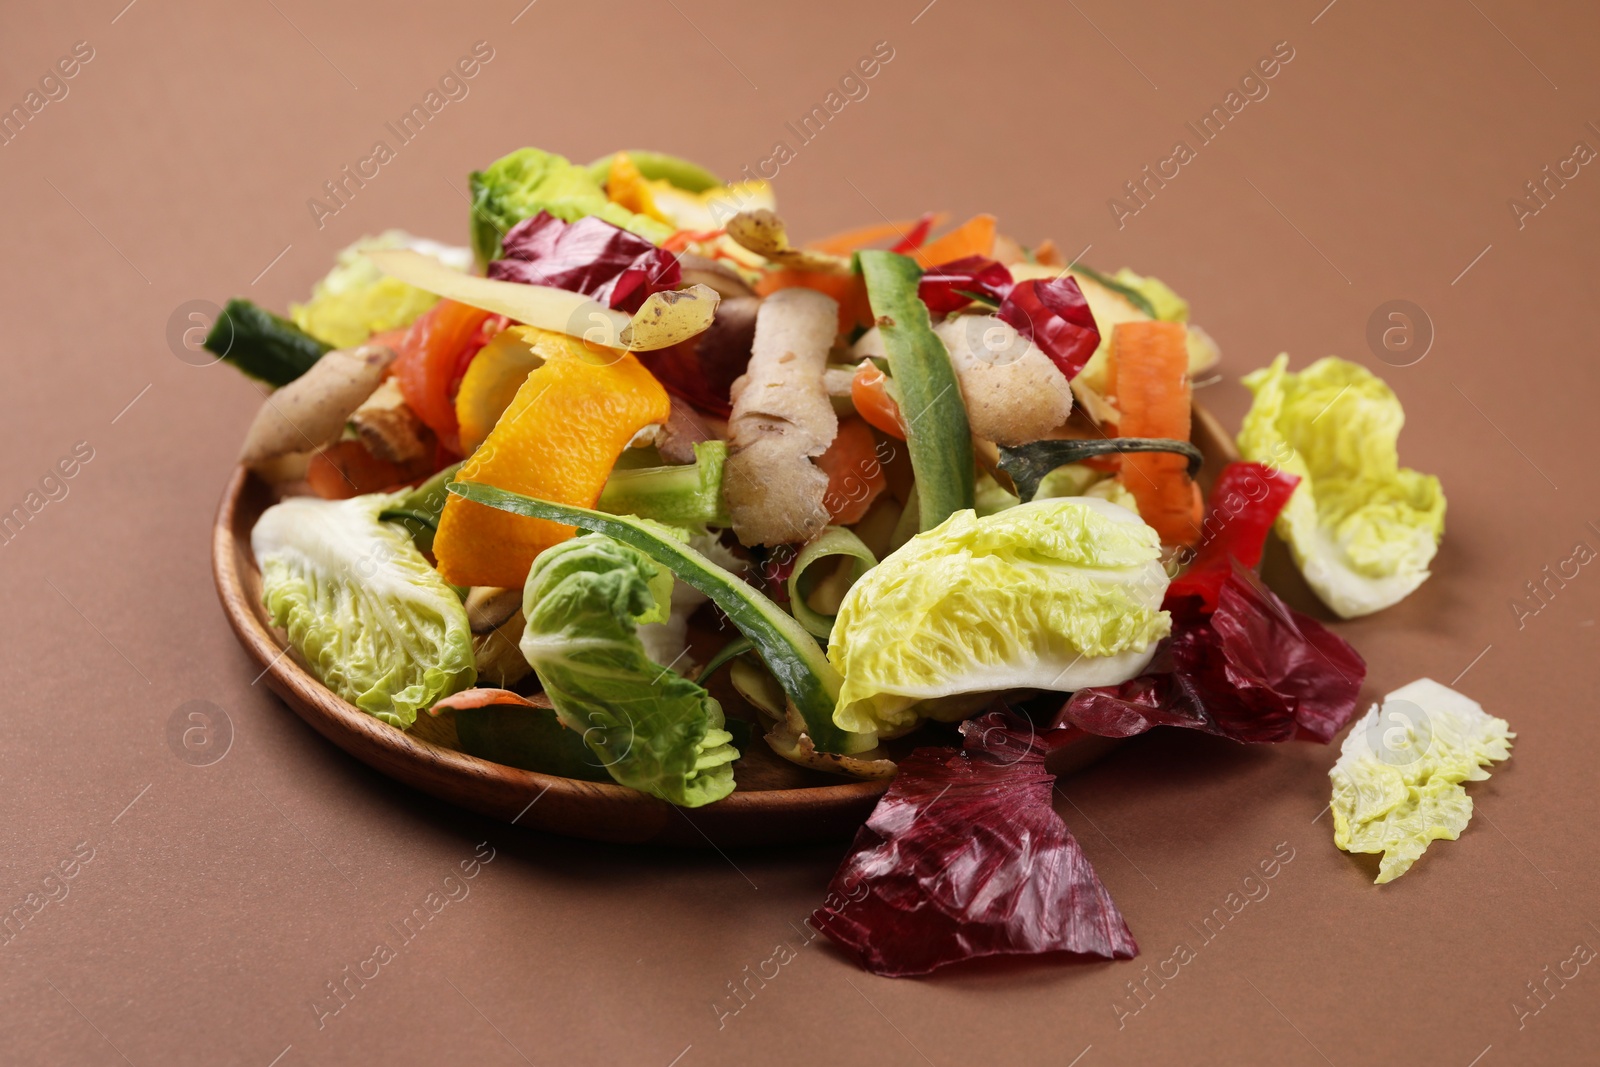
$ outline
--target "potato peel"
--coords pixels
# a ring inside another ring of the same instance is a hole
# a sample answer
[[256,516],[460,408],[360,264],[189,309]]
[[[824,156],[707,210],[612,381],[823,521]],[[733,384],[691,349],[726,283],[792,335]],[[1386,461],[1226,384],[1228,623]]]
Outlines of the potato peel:
[[797,248],[790,244],[784,223],[773,211],[763,208],[739,213],[726,223],[726,234],[742,247],[790,269],[816,271],[832,274],[849,274],[850,259],[827,253]]
[[629,323],[621,331],[612,347],[621,347],[633,351],[655,351],[683,342],[705,331],[712,323],[720,298],[716,291],[703,284],[695,284],[686,289],[660,291],[649,296]]

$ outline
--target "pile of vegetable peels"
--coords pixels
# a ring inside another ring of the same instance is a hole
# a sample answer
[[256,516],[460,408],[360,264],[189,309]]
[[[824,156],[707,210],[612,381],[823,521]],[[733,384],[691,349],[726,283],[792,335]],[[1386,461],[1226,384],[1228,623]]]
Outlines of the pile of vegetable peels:
[[[728,797],[754,745],[817,774],[894,779],[846,860],[816,925],[873,972],[900,976],[983,955],[1058,951],[1129,958],[1134,937],[1051,803],[1046,755],[1089,734],[1124,738],[1165,724],[1250,743],[1332,739],[1354,716],[1366,664],[1340,636],[1283,603],[1252,571],[1275,527],[1320,598],[1347,619],[1391,605],[1423,582],[1442,533],[1444,500],[1436,479],[1398,466],[1399,401],[1367,370],[1331,357],[1293,374],[1285,356],[1244,379],[1257,396],[1239,437],[1244,459],[1199,482],[1203,456],[1191,441],[1192,386],[1219,358],[1182,299],[1157,279],[1065,262],[1048,242],[1026,249],[983,214],[939,234],[936,214],[794,245],[765,182],[724,183],[699,166],[651,152],[621,152],[585,166],[526,147],[471,175],[470,252],[392,232],[355,243],[289,318],[232,300],[206,342],[223,359],[274,389],[251,426],[240,460],[281,492],[251,535],[269,613],[308,668],[332,690],[389,725],[509,766],[614,783],[690,808]],[[1383,715],[1427,701],[1398,771],[1390,748],[1346,745],[1334,775],[1338,845],[1386,854],[1381,881],[1405,870],[1432,838],[1460,833],[1471,806],[1459,784],[1508,753],[1506,724],[1431,682],[1392,694]],[[724,669],[742,700],[726,709],[707,685]]]

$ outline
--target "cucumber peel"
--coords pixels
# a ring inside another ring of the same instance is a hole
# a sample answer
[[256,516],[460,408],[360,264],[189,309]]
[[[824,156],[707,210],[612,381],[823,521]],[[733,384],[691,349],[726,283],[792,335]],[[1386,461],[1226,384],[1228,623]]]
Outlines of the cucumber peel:
[[819,751],[842,753],[873,747],[876,739],[843,731],[832,719],[843,679],[805,628],[777,604],[688,545],[664,536],[644,520],[540,500],[481,483],[456,481],[449,484],[449,491],[468,500],[515,514],[557,522],[606,535],[641,552],[671,571],[678,579],[706,595],[750,641],[805,722],[808,734]]
[[1073,262],[1066,270],[1072,274],[1084,276],[1108,290],[1120,296],[1149,318],[1155,320],[1159,318],[1156,308],[1144,293],[1129,285],[1079,262]]
[[919,494],[919,530],[932,530],[955,512],[975,507],[975,464],[970,427],[955,372],[943,343],[932,330],[928,308],[918,296],[918,283],[923,273],[912,258],[877,249],[856,253],[873,313],[880,330],[907,429],[906,442]]
[[808,590],[816,581],[802,581],[811,565],[821,560],[830,559],[837,563],[848,557],[852,562],[853,582],[877,564],[877,558],[855,533],[843,527],[828,526],[823,533],[803,547],[796,558],[787,582],[792,614],[808,631],[819,638],[826,639],[831,635],[835,616],[823,614],[813,609],[807,601]]
[[249,376],[280,388],[301,376],[333,347],[306,333],[293,323],[242,298],[233,298],[227,302],[203,342],[203,347]]

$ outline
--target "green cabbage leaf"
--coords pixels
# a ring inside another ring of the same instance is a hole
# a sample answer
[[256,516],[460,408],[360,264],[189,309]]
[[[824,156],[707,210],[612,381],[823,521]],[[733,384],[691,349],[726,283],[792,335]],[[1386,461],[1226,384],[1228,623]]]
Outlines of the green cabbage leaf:
[[1438,478],[1399,466],[1398,439],[1405,417],[1397,397],[1383,381],[1359,365],[1328,356],[1296,374],[1287,370],[1288,355],[1281,355],[1269,366],[1242,379],[1255,395],[1237,440],[1244,459],[1298,474],[1302,481],[1275,523],[1307,581],[1322,601],[1342,618],[1355,618],[1391,606],[1415,590],[1427,577],[1442,534],[1446,503]]
[[462,602],[416,548],[404,526],[379,520],[379,513],[397,502],[399,495],[372,494],[338,502],[295,496],[265,510],[252,531],[251,544],[262,573],[264,602],[274,625],[284,629],[314,675],[335,693],[379,719],[406,730],[440,697],[471,687],[476,679],[471,630]]
[[1472,817],[1473,803],[1462,783],[1489,778],[1484,766],[1509,758],[1512,734],[1507,721],[1488,715],[1478,703],[1426,677],[1392,692],[1352,728],[1342,745],[1340,757],[1330,771],[1335,844],[1346,852],[1383,853],[1376,882],[1383,884],[1405,873],[1435,839],[1457,839]]
[[922,718],[961,719],[983,704],[985,694],[1007,689],[1032,688],[1064,691],[1123,682],[1141,673],[1170,629],[1170,616],[1159,608],[1169,579],[1160,563],[1159,536],[1132,512],[1102,499],[1080,497],[1037,500],[982,517],[971,510],[958,511],[933,530],[917,535],[858,580],[845,597],[832,629],[828,658],[845,678],[833,718],[842,729],[891,737],[909,731]]
[[540,553],[530,571],[524,591],[525,632],[519,646],[542,683],[562,723],[577,733],[616,782],[682,806],[695,807],[726,797],[735,787],[731,762],[738,758],[719,703],[702,687],[649,659],[636,631],[640,622],[664,619],[674,576],[641,552],[601,534],[588,534],[565,541]]

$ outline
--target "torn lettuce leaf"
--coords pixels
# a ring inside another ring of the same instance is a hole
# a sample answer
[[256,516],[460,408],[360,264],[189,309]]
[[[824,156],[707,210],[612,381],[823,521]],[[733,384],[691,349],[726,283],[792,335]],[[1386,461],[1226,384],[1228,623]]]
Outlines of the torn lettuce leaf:
[[1345,738],[1339,758],[1330,771],[1335,844],[1346,852],[1383,853],[1376,884],[1387,883],[1405,873],[1435,839],[1457,839],[1473,814],[1473,803],[1462,783],[1488,779],[1487,765],[1509,758],[1512,733],[1506,720],[1488,715],[1477,702],[1426,677],[1389,693],[1381,706],[1375,704]]
[[1131,511],[1092,497],[1035,500],[980,519],[971,509],[957,512],[935,529],[916,536],[855,582],[841,606],[830,639],[829,658],[845,679],[834,714],[834,723],[846,730],[890,737],[905,733],[922,718],[961,719],[982,703],[981,694],[1022,687],[1063,691],[1122,682],[1144,671],[1171,622],[1160,606],[1167,584],[1157,534]]
[[264,602],[274,625],[283,628],[314,674],[335,693],[383,721],[404,729],[414,724],[418,712],[444,696],[471,687],[476,678],[470,626],[460,598],[425,560],[402,525],[380,521],[379,512],[395,505],[403,494],[372,494],[335,502],[295,496],[265,510],[251,532],[251,544],[262,573]]
[[670,234],[673,227],[644,215],[639,215],[610,200],[602,186],[587,167],[576,165],[559,155],[530,147],[512,152],[468,177],[472,208],[471,226],[473,250],[480,265],[500,258],[502,238],[518,223],[543,211],[568,223],[592,215],[657,243]]
[[577,732],[616,782],[682,806],[697,807],[723,798],[735,790],[732,762],[738,758],[719,703],[702,687],[649,659],[637,633],[639,623],[666,618],[673,575],[641,552],[601,534],[587,534],[550,547],[537,556],[525,585],[523,611],[527,621],[520,648],[542,683],[562,723]]
[[335,348],[351,348],[364,342],[374,334],[408,326],[438,300],[435,295],[386,275],[362,253],[368,250],[386,248],[412,248],[440,259],[456,269],[465,270],[470,266],[470,252],[416,237],[399,230],[390,230],[376,236],[363,237],[338,253],[335,267],[314,286],[312,298],[305,304],[291,304],[290,318],[299,328]]
[[1287,371],[1287,354],[1242,379],[1256,396],[1237,440],[1243,458],[1298,475],[1302,480],[1276,524],[1307,581],[1323,602],[1344,619],[1362,616],[1394,605],[1426,580],[1443,531],[1445,500],[1438,478],[1399,466],[1397,442],[1405,418],[1399,400],[1383,381],[1359,365],[1329,356],[1296,373]]

